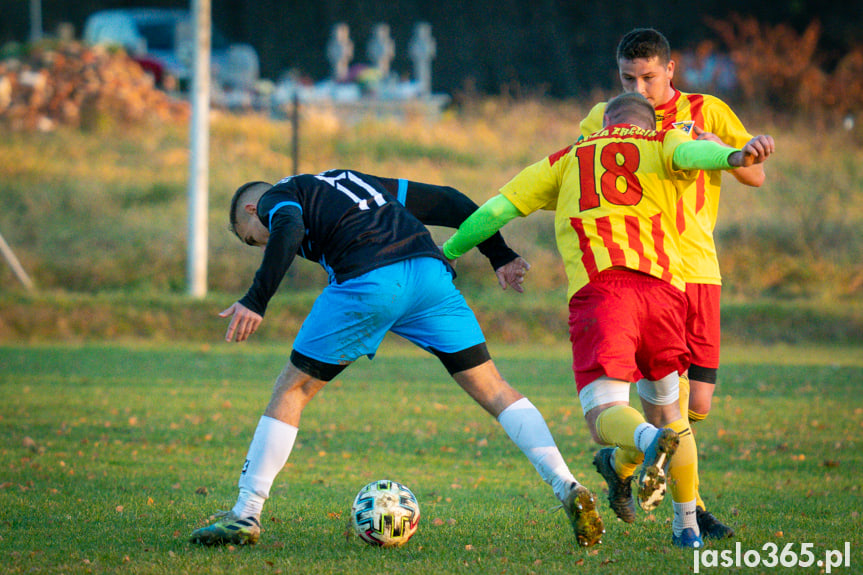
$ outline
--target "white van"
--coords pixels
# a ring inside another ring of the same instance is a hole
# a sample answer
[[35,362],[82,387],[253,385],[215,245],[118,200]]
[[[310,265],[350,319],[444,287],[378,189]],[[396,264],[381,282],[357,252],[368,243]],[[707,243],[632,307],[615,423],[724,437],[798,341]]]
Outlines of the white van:
[[[183,9],[138,8],[97,11],[88,17],[85,24],[83,38],[88,43],[120,46],[147,71],[153,75],[157,85],[163,88],[185,90],[190,85],[194,42],[194,30],[190,12]],[[240,90],[251,90],[259,78],[259,61],[257,52],[249,44],[231,44],[214,28],[211,35],[211,47],[212,53],[211,72],[213,80],[223,89]]]

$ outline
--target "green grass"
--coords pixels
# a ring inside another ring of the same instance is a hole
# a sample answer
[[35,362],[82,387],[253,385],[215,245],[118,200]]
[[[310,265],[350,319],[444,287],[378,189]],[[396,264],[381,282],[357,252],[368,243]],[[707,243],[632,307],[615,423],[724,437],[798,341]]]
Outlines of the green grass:
[[[263,516],[265,532],[258,547],[209,549],[187,545],[186,536],[213,512],[233,505],[239,468],[273,380],[286,359],[289,346],[178,344],[6,345],[0,349],[0,558],[5,573],[625,573],[679,573],[692,571],[693,553],[670,548],[670,504],[628,526],[617,522],[602,501],[608,531],[601,546],[587,551],[575,548],[564,514],[551,512],[557,501],[495,422],[461,392],[435,360],[400,342],[388,340],[374,362],[360,361],[322,391],[305,411],[296,448],[274,486]],[[712,510],[735,525],[743,550],[812,542],[817,557],[850,541],[853,553],[851,573],[860,566],[861,432],[863,360],[859,347],[756,347],[725,348],[720,385],[711,417],[697,427],[703,492]],[[572,383],[566,344],[491,346],[502,373],[540,408],[577,477],[601,495],[604,485],[590,464],[593,451]],[[350,503],[357,490],[368,481],[385,476],[406,483],[416,494],[423,510],[419,531],[405,548],[380,551],[345,535]],[[734,550],[734,540],[711,544],[710,550]],[[802,572],[798,570],[743,569],[747,572]]]

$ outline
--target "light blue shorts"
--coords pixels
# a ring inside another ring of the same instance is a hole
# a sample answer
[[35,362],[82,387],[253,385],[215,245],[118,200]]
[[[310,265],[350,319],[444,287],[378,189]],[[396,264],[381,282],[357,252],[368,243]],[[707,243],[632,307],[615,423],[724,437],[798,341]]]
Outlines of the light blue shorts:
[[365,355],[372,359],[388,331],[392,331],[424,349],[454,353],[485,342],[485,338],[473,312],[453,283],[451,274],[442,261],[433,258],[421,257],[395,263],[341,283],[328,285],[314,303],[293,344],[296,351],[313,359],[330,364],[348,364]]

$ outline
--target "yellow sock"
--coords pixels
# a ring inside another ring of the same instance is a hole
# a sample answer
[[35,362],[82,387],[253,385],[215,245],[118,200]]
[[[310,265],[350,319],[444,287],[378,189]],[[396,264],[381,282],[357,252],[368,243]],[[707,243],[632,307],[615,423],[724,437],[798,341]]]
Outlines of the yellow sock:
[[679,377],[679,396],[680,414],[687,414],[689,410],[690,382],[688,374],[681,374]]
[[[690,381],[687,373],[679,376],[679,392],[680,396],[679,403],[682,414],[687,414],[690,424],[690,429],[692,424],[702,421],[707,417],[707,414],[698,413],[689,408],[690,386]],[[696,506],[706,509],[704,502],[700,496],[699,487],[699,477],[696,465],[696,470],[694,476]]]
[[669,464],[669,484],[673,501],[683,503],[696,499],[698,466],[696,442],[688,423],[683,417],[667,426],[679,434],[679,445]]
[[598,437],[605,443],[637,450],[634,438],[636,428],[645,422],[644,416],[637,410],[627,405],[615,405],[602,412],[598,417],[595,424]]
[[[687,413],[690,423],[696,423],[704,420],[707,418],[708,414],[703,413],[699,413],[691,409],[687,409]],[[685,413],[682,410],[681,413]]]
[[[690,428],[694,435],[694,429],[693,425],[698,422],[704,420],[707,416],[707,414],[698,414],[690,410],[688,415],[690,423]],[[696,472],[695,476],[696,504],[699,508],[706,509],[705,503],[704,502],[700,495],[699,484],[700,486],[699,474]]]
[[644,458],[643,453],[636,449],[622,447],[618,447],[614,453],[614,467],[619,477],[624,478],[633,476],[638,466],[643,462]]

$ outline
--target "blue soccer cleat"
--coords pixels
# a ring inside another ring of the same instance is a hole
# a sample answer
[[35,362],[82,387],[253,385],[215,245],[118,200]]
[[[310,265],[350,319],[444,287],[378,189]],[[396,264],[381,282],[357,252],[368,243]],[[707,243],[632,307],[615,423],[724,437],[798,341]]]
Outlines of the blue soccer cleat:
[[672,539],[673,545],[680,548],[686,548],[699,549],[703,547],[704,545],[700,535],[696,534],[693,528],[686,528],[678,535],[673,534]]
[[677,432],[667,427],[660,428],[656,436],[645,452],[645,458],[640,470],[638,480],[638,492],[640,507],[647,512],[651,512],[660,504],[664,497],[667,487],[666,477],[668,464],[679,444],[679,438]]

